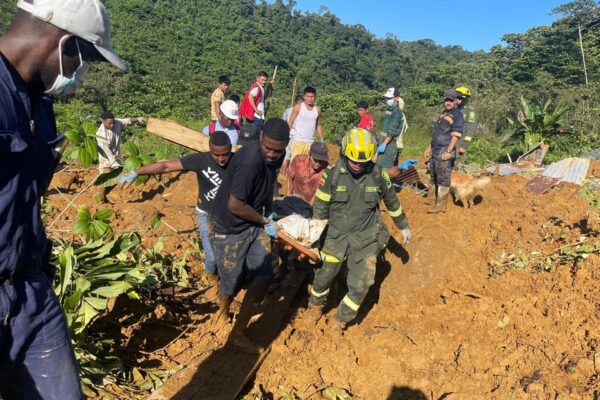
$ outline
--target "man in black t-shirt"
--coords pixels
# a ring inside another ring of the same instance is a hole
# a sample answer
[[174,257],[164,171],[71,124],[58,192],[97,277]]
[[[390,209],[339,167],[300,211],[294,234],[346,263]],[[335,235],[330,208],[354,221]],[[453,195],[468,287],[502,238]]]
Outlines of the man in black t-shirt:
[[226,169],[232,156],[232,145],[229,137],[225,132],[217,131],[210,135],[208,152],[190,154],[178,160],[162,161],[144,166],[133,171],[121,178],[120,183],[133,181],[139,175],[150,175],[181,171],[191,171],[196,173],[198,184],[198,193],[196,209],[199,230],[204,251],[205,272],[210,284],[217,284],[217,270],[216,261],[209,240],[207,218],[212,209],[219,191],[222,185]]
[[246,275],[252,280],[228,343],[250,352],[260,351],[259,347],[244,336],[243,332],[252,314],[254,306],[262,300],[274,273],[270,236],[277,237],[277,227],[271,216],[273,205],[273,190],[276,177],[276,171],[280,168],[289,138],[289,127],[283,119],[273,118],[265,123],[259,141],[244,146],[238,151],[228,167],[224,184],[218,194],[209,220],[211,228],[210,237],[217,262],[219,274],[219,307],[217,323],[223,324],[227,319],[230,304],[233,298],[239,291]]

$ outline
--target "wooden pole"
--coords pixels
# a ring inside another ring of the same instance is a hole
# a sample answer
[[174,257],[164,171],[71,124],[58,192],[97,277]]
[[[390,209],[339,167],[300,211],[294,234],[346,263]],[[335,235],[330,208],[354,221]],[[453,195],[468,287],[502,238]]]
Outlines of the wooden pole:
[[587,70],[584,49],[582,39],[582,30],[581,25],[578,25],[578,30],[580,47],[582,56],[583,64],[585,79],[586,88],[590,87],[589,86]]
[[269,84],[269,85],[265,93],[265,100],[264,98],[265,104],[265,110],[263,116],[266,121],[266,116],[270,106],[271,102],[270,97],[272,96],[273,88],[277,74],[278,66],[276,65],[274,69],[273,77],[272,80],[272,84]]
[[293,107],[295,104],[296,84],[297,86],[297,77],[294,78],[292,93],[290,107]]

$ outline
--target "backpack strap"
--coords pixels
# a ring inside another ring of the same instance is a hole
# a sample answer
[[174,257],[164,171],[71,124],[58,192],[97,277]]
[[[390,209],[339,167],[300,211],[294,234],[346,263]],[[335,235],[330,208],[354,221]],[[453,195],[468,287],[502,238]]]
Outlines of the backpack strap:
[[343,159],[344,158],[339,158],[335,165],[333,169],[332,175],[332,179],[331,184],[334,189],[338,186],[340,171],[339,171],[342,165]]

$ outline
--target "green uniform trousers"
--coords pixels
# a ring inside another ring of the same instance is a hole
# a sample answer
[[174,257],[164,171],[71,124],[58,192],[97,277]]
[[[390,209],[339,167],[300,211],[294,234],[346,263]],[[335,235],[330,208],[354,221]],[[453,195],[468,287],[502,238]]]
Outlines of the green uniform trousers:
[[[350,253],[347,259],[348,274],[347,279],[348,292],[339,304],[335,318],[342,322],[348,322],[354,319],[358,312],[360,306],[366,296],[369,289],[374,283],[376,271],[376,253],[368,254],[355,254]],[[324,305],[332,283],[340,271],[343,261],[322,252],[323,263],[322,267],[316,270],[310,297],[309,301],[315,305]]]
[[387,169],[392,167],[397,164],[398,156],[398,149],[395,137],[387,146],[383,153],[378,154],[376,164],[383,168],[383,169]]

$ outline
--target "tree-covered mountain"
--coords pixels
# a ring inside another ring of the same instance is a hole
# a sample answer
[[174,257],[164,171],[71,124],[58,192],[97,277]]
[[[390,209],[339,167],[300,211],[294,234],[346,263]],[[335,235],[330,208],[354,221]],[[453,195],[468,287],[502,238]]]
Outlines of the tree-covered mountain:
[[[242,96],[258,71],[265,70],[271,75],[274,65],[279,66],[273,110],[279,113],[290,101],[293,78],[297,76],[299,89],[307,85],[316,87],[331,129],[344,129],[351,125],[350,117],[337,115],[352,109],[355,101],[361,97],[377,102],[381,92],[390,86],[398,86],[406,101],[412,128],[429,126],[439,104],[439,97],[445,88],[463,85],[470,87],[474,94],[473,102],[480,110],[480,131],[485,135],[494,135],[508,128],[507,116],[514,117],[520,105],[520,97],[560,100],[572,106],[571,116],[577,121],[580,133],[595,129],[598,121],[596,110],[600,77],[600,43],[598,3],[591,0],[578,0],[554,9],[559,18],[550,26],[533,27],[525,33],[506,33],[503,38],[505,45],[497,45],[488,53],[482,51],[473,53],[456,46],[442,47],[427,39],[409,42],[393,36],[377,38],[362,26],[344,24],[326,8],[320,13],[300,12],[293,1],[257,2],[253,0],[104,0],[112,20],[113,45],[130,69],[124,74],[107,65],[95,66],[83,89],[74,98],[60,102],[58,109],[68,104],[71,114],[92,115],[103,109],[111,109],[120,114],[142,113],[188,121],[207,120],[209,111],[209,97],[220,74],[229,75],[232,81],[230,92]],[[0,3],[0,28],[5,29],[11,20],[15,7],[12,1]],[[579,42],[579,27],[582,27],[582,41],[587,63],[589,89],[585,89],[585,80]]]

